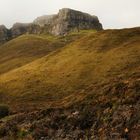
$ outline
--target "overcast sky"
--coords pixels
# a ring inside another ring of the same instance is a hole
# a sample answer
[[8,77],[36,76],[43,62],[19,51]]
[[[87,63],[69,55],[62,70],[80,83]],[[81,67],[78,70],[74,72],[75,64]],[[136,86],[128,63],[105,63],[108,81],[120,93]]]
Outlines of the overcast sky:
[[24,22],[24,23],[33,21],[36,17],[43,15],[53,14],[58,12],[59,9],[64,8],[70,8],[78,10],[92,14],[98,16],[101,23],[103,24],[104,28],[122,28],[140,26],[140,0],[0,0],[0,24],[3,24],[7,26],[7,27],[11,27],[15,22]]

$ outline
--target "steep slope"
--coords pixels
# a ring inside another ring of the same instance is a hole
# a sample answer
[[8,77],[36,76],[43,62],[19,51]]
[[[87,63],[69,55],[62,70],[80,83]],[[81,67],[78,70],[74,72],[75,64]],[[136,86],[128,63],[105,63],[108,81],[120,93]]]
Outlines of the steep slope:
[[86,33],[86,31],[81,31],[83,32],[72,33],[62,38],[63,37],[57,37],[49,35],[32,35],[34,34],[28,35],[30,34],[23,35],[6,43],[5,44],[0,46],[0,74],[4,73],[11,70],[22,66],[37,59],[38,58],[42,57],[55,50],[62,47],[71,42],[77,38],[79,38],[85,35]]
[[88,86],[97,83],[106,83],[115,78],[120,77],[123,79],[128,79],[133,73],[138,72],[139,68],[139,56],[140,51],[139,46],[140,41],[139,34],[139,28],[137,29],[123,30],[112,30],[104,31],[97,33],[90,34],[83,38],[78,40],[67,46],[51,54],[29,64],[9,72],[5,74],[1,75],[0,80],[1,92],[11,96],[15,99],[20,100],[36,100],[34,101],[45,100],[44,101],[52,99],[52,100],[61,98],[67,96],[71,94],[75,94],[86,88]]
[[108,30],[94,33],[88,32],[81,38],[75,40],[71,43],[40,58],[23,66],[4,73],[0,75],[0,101],[9,105],[13,111],[17,111],[17,114],[7,118],[3,119],[0,125],[0,137],[6,136],[15,139],[33,139],[37,140],[42,139],[57,140],[64,139],[86,139],[117,140],[121,139],[128,140],[138,140],[140,132],[140,85],[140,28],[132,28],[134,29],[112,30]]
[[[42,36],[28,35],[24,35],[5,44],[0,47],[0,74],[16,68],[21,66],[25,64],[43,56],[50,52],[52,50],[57,48],[57,46],[53,45],[52,43],[55,39],[56,38],[52,38],[52,40],[49,40],[49,37],[45,36],[44,37]],[[59,45],[58,46],[59,48]]]

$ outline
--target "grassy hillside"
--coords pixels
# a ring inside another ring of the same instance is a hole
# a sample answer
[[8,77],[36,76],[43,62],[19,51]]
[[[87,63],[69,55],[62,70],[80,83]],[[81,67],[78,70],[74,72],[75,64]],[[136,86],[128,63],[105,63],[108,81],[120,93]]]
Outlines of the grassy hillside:
[[[132,28],[134,29],[112,30],[107,30],[99,32],[90,32],[79,33],[75,35],[74,34],[61,38],[51,37],[50,39],[38,36],[23,36],[8,43],[17,44],[18,41],[18,46],[13,45],[11,49],[14,51],[15,46],[17,51],[19,46],[21,53],[17,53],[16,58],[21,65],[17,67],[17,60],[11,59],[15,53],[11,53],[10,51],[10,44],[8,50],[10,53],[0,54],[0,58],[3,54],[3,58],[0,62],[1,73],[0,78],[0,101],[4,103],[6,99],[8,104],[11,106],[13,110],[19,111],[28,110],[34,107],[43,109],[50,108],[60,108],[64,110],[59,112],[53,110],[57,120],[61,124],[53,124],[56,126],[51,126],[46,118],[48,114],[42,114],[42,112],[37,112],[45,118],[39,118],[36,125],[42,128],[46,122],[50,128],[54,130],[61,126],[61,128],[67,131],[67,127],[71,127],[68,130],[72,130],[78,132],[74,128],[83,130],[88,133],[82,135],[93,135],[92,128],[94,125],[95,135],[103,140],[104,136],[108,136],[106,132],[118,134],[115,138],[123,138],[128,137],[134,139],[134,138],[138,138],[139,130],[138,120],[140,119],[138,114],[140,113],[138,109],[139,108],[140,92],[140,28]],[[74,118],[69,123],[69,119],[70,112],[77,110],[81,113],[80,118]],[[51,53],[47,46],[51,46],[53,50]],[[29,48],[24,45],[26,43],[33,47]],[[22,57],[27,58],[26,62],[22,61]],[[81,122],[86,122],[85,126],[81,126]],[[49,115],[52,121],[56,122],[54,118]],[[127,134],[127,129],[130,129],[129,137]],[[6,44],[0,49],[6,49]],[[71,41],[63,43],[66,39]],[[39,45],[40,50],[35,49]],[[28,114],[29,119],[33,115]],[[68,121],[70,126],[65,125]],[[73,124],[78,127],[72,128]],[[65,108],[70,109],[65,112]],[[25,51],[21,52],[23,46],[24,50]],[[36,139],[41,138],[38,135]],[[81,37],[74,38],[79,35]],[[33,41],[35,45],[31,45]],[[118,114],[122,113],[122,117]],[[107,139],[111,139],[110,135]],[[127,120],[122,120],[123,117]],[[53,49],[58,47],[60,49]],[[40,41],[36,41],[37,38]],[[27,42],[22,40],[28,40]],[[44,49],[45,46],[48,49]],[[7,67],[5,64],[6,61]]]
[[[71,33],[68,35],[62,38],[63,37],[57,37],[49,35],[28,35],[23,35],[6,43],[5,44],[0,46],[0,74],[5,73],[11,70],[22,66],[37,59],[38,58],[40,58],[57,49],[64,46],[69,43],[76,39],[76,38],[80,38],[80,37],[85,35],[86,33],[86,31],[82,31],[79,33]],[[93,32],[95,31],[90,31]]]
[[[43,101],[60,99],[67,96],[73,94],[75,95],[83,90],[88,86],[93,85],[99,83],[104,83],[108,82],[113,79],[118,77],[122,77],[122,79],[128,79],[134,73],[139,71],[140,49],[139,43],[140,45],[139,27],[138,29],[122,30],[112,30],[104,31],[97,33],[88,34],[84,37],[75,41],[69,45],[56,51],[49,54],[28,64],[3,74],[0,78],[1,92],[8,96],[14,100],[25,101]],[[30,53],[24,46],[24,51],[22,54],[25,59],[31,60],[35,59],[39,56],[33,54],[40,53],[33,48],[29,49],[32,53],[32,59],[27,58]],[[30,42],[23,42],[23,37],[26,41],[26,36],[18,38],[16,43],[21,40],[22,40],[21,44],[24,43],[32,43]],[[43,50],[41,54],[45,55],[47,53]],[[48,44],[48,40],[46,41],[45,45]],[[20,60],[24,65],[24,58],[23,61]],[[17,56],[18,62],[20,57]],[[8,63],[7,67],[11,66]],[[17,55],[21,56],[20,53]],[[32,47],[36,47],[35,45]],[[10,54],[7,56],[11,56]]]

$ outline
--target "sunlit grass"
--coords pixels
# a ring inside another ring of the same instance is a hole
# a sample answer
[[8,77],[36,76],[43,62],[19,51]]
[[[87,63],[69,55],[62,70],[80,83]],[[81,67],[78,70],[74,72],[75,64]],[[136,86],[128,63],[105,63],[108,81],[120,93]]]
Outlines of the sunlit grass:
[[[98,32],[92,31],[81,31],[77,33],[70,33],[69,35],[62,37],[57,37],[42,35],[41,36],[27,35],[22,36],[8,43],[13,43],[13,51],[18,52],[23,47],[25,51],[16,55],[18,56],[14,59],[10,57],[11,52],[9,46],[9,53],[3,52],[9,56],[10,61],[6,61],[7,57],[5,54],[3,60],[7,62],[6,65],[0,63],[0,69],[5,68],[5,73],[1,74],[0,81],[0,92],[6,94],[4,95],[10,96],[10,100],[14,100],[16,102],[34,102],[57,105],[68,105],[75,102],[83,100],[89,92],[88,87],[97,85],[106,84],[109,82],[114,80],[119,77],[123,80],[129,79],[133,74],[138,72],[140,63],[140,30],[138,27],[137,29],[115,30],[111,30]],[[56,49],[47,53],[44,47],[50,48],[55,47],[58,45],[60,49]],[[38,56],[39,51],[37,47],[38,47],[43,51]],[[21,66],[17,66],[17,61],[20,62]],[[21,44],[15,47],[15,43]],[[94,93],[96,97],[100,93]],[[13,67],[9,72],[9,70],[11,66]],[[104,90],[101,86],[100,90]],[[31,55],[28,55],[30,51]],[[32,43],[34,44],[32,48]],[[31,44],[27,47],[25,46]]]

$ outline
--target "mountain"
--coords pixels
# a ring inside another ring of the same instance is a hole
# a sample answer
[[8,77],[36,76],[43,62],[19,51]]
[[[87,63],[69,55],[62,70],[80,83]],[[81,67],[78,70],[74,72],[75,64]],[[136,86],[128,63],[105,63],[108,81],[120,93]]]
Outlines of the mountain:
[[92,16],[86,13],[85,13],[78,11],[66,8],[59,10],[59,13],[56,15],[45,16],[39,17],[34,21],[34,23],[41,26],[45,26],[48,27],[48,31],[52,34],[57,35],[63,35],[70,31],[76,31],[84,29],[91,29],[102,30],[102,26],[97,17],[96,16]]
[[92,16],[86,13],[66,8],[62,8],[64,9],[59,10],[59,13],[55,15],[41,16],[36,19],[31,23],[15,23],[11,29],[6,29],[6,27],[4,26],[0,26],[0,43],[2,43],[6,42],[6,41],[17,37],[24,34],[44,34],[49,33],[53,35],[64,35],[71,31],[76,31],[88,29],[102,30],[102,24],[101,24],[96,16]]
[[78,139],[90,139],[115,140],[113,139],[135,140],[139,139],[140,129],[140,80],[140,27],[136,28],[115,30],[103,30],[99,31],[91,30],[79,30],[79,32],[71,32],[64,36],[39,35],[33,34],[35,35],[26,34],[8,42],[0,46],[0,102],[6,104],[10,107],[10,115],[0,120],[0,137],[3,139],[36,139],[34,140],[45,139],[54,140],[65,139],[71,140]]

